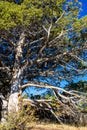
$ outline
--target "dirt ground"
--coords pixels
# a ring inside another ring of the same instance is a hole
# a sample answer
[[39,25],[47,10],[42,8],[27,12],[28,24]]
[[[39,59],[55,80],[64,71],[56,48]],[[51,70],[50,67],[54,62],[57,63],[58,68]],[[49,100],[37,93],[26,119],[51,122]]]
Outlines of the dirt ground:
[[37,124],[39,125],[35,124],[33,125],[32,125],[28,127],[29,129],[30,130],[87,130],[87,127],[77,127],[65,125],[61,126],[63,125],[50,124]]
[[29,127],[29,130],[63,130],[63,128],[52,127],[41,125],[36,125],[38,126],[33,126]]

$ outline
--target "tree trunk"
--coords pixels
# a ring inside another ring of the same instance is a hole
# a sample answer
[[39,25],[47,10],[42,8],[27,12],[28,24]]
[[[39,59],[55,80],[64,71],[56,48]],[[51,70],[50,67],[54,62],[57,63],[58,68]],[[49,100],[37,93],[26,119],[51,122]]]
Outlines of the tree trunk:
[[14,111],[18,111],[19,107],[18,109],[18,93],[20,89],[22,76],[23,69],[21,67],[22,53],[22,48],[25,38],[25,36],[23,32],[20,36],[19,40],[16,45],[15,48],[15,59],[14,63],[13,72],[11,84],[11,94],[9,98],[8,107],[8,112]]

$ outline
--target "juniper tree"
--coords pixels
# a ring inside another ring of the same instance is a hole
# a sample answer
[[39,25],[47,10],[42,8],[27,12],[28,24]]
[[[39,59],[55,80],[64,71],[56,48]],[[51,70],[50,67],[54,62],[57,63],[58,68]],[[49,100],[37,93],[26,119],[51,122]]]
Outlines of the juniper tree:
[[[11,1],[1,1],[0,4],[0,55],[1,65],[0,70],[4,69],[7,73],[10,78],[11,90],[11,94],[22,91],[29,86],[33,86],[43,88],[50,88],[53,92],[55,96],[57,101],[63,105],[65,101],[73,103],[75,98],[79,99],[81,97],[73,93],[65,90],[61,88],[57,85],[54,85],[49,82],[45,81],[44,83],[38,80],[40,76],[44,79],[49,78],[54,82],[65,80],[70,83],[75,75],[81,75],[86,73],[86,62],[87,58],[84,58],[84,50],[86,54],[87,45],[86,44],[86,36],[87,16],[86,16],[78,20],[79,12],[82,4],[77,1],[79,0],[75,0],[68,2],[65,0],[38,0],[24,0],[21,4],[17,4]],[[56,118],[58,119],[53,110],[50,104],[44,102],[46,107],[49,109],[51,108],[51,111]],[[23,82],[26,78],[29,81],[26,84]],[[62,95],[64,91],[65,94],[66,92],[66,96]],[[33,100],[32,102],[36,104]]]

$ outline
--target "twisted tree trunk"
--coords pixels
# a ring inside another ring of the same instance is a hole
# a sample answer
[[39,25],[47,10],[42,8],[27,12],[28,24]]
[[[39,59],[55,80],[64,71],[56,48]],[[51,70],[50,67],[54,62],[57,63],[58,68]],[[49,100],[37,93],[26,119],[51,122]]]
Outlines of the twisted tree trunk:
[[22,46],[24,42],[25,38],[25,37],[24,33],[21,33],[19,40],[16,44],[15,49],[15,59],[14,63],[13,72],[11,83],[11,94],[9,98],[8,107],[8,112],[14,111],[14,112],[18,111],[19,107],[18,109],[18,93],[20,89],[22,76],[23,68],[21,68],[22,53]]

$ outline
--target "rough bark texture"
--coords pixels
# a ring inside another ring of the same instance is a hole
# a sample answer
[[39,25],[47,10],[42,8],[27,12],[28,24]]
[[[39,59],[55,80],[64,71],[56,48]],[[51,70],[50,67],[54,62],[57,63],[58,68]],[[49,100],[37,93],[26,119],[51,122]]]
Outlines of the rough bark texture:
[[2,123],[6,122],[7,118],[7,115],[8,103],[4,96],[0,94],[0,120]]
[[17,92],[14,93],[12,93],[9,98],[8,105],[8,112],[11,113],[9,112],[13,113],[18,112],[19,108],[18,103],[19,105],[18,94]]
[[21,84],[21,81],[22,69],[20,65],[20,64],[22,57],[22,46],[24,42],[25,38],[25,36],[23,32],[20,36],[20,37],[17,43],[16,42],[15,51],[15,56],[14,63],[13,72],[11,84],[11,93],[18,92],[20,88]]
[[22,71],[23,68],[21,68],[20,64],[22,57],[22,46],[24,42],[25,38],[25,37],[24,33],[21,33],[20,37],[17,43],[16,42],[15,51],[15,57],[14,62],[13,73],[11,83],[11,94],[9,98],[8,105],[8,112],[13,112],[11,111],[16,112],[19,110],[18,103],[19,102],[18,99],[18,93],[20,89],[21,85],[21,81],[23,69]]

